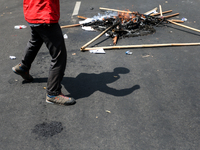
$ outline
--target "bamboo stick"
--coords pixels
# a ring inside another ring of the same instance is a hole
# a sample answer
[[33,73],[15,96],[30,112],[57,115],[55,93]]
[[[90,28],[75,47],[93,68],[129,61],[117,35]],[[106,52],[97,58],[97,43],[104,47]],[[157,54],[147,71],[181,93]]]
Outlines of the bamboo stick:
[[[171,21],[179,23],[184,23],[184,21],[180,20],[173,19],[171,20],[170,21]],[[168,21],[169,21],[169,20],[168,20]]]
[[132,45],[116,46],[112,46],[98,47],[86,48],[83,50],[90,50],[101,49],[101,48],[105,50],[106,49],[121,49],[136,48],[145,48],[158,47],[162,47],[177,46],[196,46],[200,45],[200,43],[169,43],[167,44],[153,44],[137,45]]
[[161,5],[159,5],[160,13],[161,18],[163,16],[162,9]]
[[148,15],[150,13],[154,12],[152,11],[157,11],[158,8],[157,7],[143,14]]
[[80,24],[75,24],[71,25],[61,26],[61,28],[68,28],[73,27],[80,26]]
[[167,19],[168,18],[169,18],[179,15],[179,13],[176,13],[171,15],[165,16],[162,17]]
[[87,19],[87,17],[79,16],[77,16],[78,18],[83,19]]
[[[170,10],[162,12],[164,14],[172,12],[172,10]],[[156,16],[161,14],[159,13],[155,13],[157,14],[152,14],[149,16]]]
[[114,9],[106,8],[101,7],[98,9],[104,10],[115,11],[125,13],[134,13],[136,12],[127,11]]
[[167,20],[171,23],[182,27],[195,31],[200,32],[200,30],[194,28],[184,25],[177,23],[174,22],[170,20]]
[[111,26],[105,30],[100,34],[90,41],[83,46],[82,46],[80,50],[82,51],[85,50],[86,47],[99,38],[110,29],[114,26],[116,26],[114,25],[112,26]]

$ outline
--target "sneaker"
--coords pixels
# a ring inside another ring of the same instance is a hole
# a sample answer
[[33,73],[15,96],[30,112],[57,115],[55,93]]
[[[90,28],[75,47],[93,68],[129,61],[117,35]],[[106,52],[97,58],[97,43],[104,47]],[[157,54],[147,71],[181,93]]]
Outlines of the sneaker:
[[56,103],[54,104],[68,105],[72,105],[76,103],[75,99],[71,98],[66,96],[61,93],[60,95],[56,96],[46,95],[46,101],[47,103],[51,103],[53,104]]
[[19,64],[13,67],[12,68],[13,72],[19,75],[25,80],[29,82],[33,81],[33,77],[29,74],[29,71],[24,71],[26,70],[22,69],[21,64]]

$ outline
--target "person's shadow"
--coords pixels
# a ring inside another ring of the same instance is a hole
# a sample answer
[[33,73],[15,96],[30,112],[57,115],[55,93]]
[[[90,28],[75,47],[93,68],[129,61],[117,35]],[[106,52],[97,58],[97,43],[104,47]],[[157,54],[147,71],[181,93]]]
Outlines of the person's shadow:
[[[140,87],[139,85],[134,85],[130,88],[123,89],[119,90],[107,86],[107,84],[112,83],[119,79],[120,78],[119,74],[126,74],[130,72],[129,69],[122,67],[118,67],[113,70],[113,72],[105,72],[98,74],[93,74],[95,73],[90,74],[86,73],[81,73],[76,77],[65,77],[63,78],[62,83],[63,84],[65,88],[70,94],[68,95],[67,96],[75,98],[76,100],[81,98],[88,97],[96,91],[101,91],[101,92],[115,96],[125,96],[130,94],[136,90],[141,88]],[[38,83],[47,82],[47,78],[34,78],[33,83]]]
[[135,85],[130,88],[123,89],[119,90],[107,86],[107,84],[112,83],[119,79],[120,78],[119,74],[126,74],[130,72],[127,68],[119,67],[117,68],[115,68],[113,72],[105,72],[98,74],[93,74],[95,73],[89,74],[85,73],[81,73],[76,77],[75,78],[71,77],[64,77],[62,83],[66,89],[70,94],[68,95],[67,96],[75,98],[76,100],[81,98],[88,97],[96,91],[101,91],[101,92],[115,96],[124,96],[130,94],[134,91],[140,88],[140,86],[139,85]]

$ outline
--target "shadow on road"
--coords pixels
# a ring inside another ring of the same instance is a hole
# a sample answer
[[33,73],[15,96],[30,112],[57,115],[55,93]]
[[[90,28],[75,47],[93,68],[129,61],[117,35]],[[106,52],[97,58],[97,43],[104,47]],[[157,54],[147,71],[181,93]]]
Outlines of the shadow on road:
[[77,99],[87,97],[88,97],[96,91],[101,91],[101,92],[115,96],[124,96],[130,94],[134,91],[140,88],[140,86],[139,85],[135,85],[130,88],[118,90],[107,86],[107,84],[112,83],[119,79],[120,78],[119,74],[126,74],[130,72],[128,69],[124,68],[115,68],[113,72],[105,72],[98,74],[93,74],[95,73],[89,74],[85,73],[81,73],[75,78],[69,77],[65,77],[62,82],[67,91],[71,94],[67,96],[75,97],[73,98]]
[[[125,96],[130,94],[136,90],[141,88],[140,87],[139,85],[133,85],[131,88],[121,89],[120,90],[112,88],[106,85],[116,81],[120,78],[119,74],[126,74],[130,72],[129,69],[121,67],[120,67],[113,69],[113,72],[105,72],[98,74],[93,74],[95,73],[90,74],[86,73],[81,73],[76,77],[64,77],[62,83],[62,84],[65,88],[70,94],[68,95],[67,96],[75,98],[76,100],[81,98],[88,97],[92,94],[97,91],[101,91],[101,92],[115,96]],[[36,83],[47,82],[47,78],[35,78],[33,82],[34,83]]]

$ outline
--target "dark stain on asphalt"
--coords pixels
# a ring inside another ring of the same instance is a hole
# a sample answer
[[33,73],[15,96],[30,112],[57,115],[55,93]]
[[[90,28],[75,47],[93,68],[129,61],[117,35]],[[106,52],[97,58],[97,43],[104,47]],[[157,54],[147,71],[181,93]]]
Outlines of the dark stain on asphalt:
[[34,129],[33,128],[32,133],[34,133],[38,135],[39,136],[49,138],[47,137],[51,137],[58,134],[62,132],[63,128],[62,123],[60,122],[56,122],[54,121],[49,123],[45,122],[44,122],[41,124],[36,125]]

